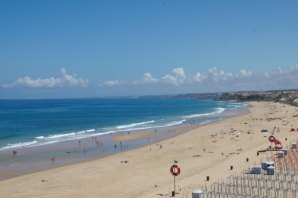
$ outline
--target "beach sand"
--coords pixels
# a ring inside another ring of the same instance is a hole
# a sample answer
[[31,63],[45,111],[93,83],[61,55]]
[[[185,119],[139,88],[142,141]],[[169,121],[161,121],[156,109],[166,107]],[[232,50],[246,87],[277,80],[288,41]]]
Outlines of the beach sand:
[[[70,197],[74,198],[105,197],[125,197],[129,198],[136,197],[171,197],[170,193],[173,189],[173,177],[170,173],[170,167],[176,159],[181,169],[181,174],[176,177],[176,189],[178,193],[175,197],[191,197],[192,190],[206,186],[235,173],[239,173],[245,169],[259,163],[262,158],[270,157],[274,152],[261,153],[257,157],[257,151],[265,148],[269,145],[268,138],[276,126],[281,131],[275,130],[274,136],[283,142],[284,148],[298,138],[298,132],[290,132],[290,128],[298,128],[298,108],[278,103],[266,102],[251,102],[248,114],[216,122],[208,125],[202,126],[184,134],[175,137],[152,145],[120,153],[96,160],[70,165],[0,181],[0,197]],[[269,133],[262,133],[261,129],[267,129]],[[210,181],[206,181],[206,176],[210,176]],[[134,136],[127,136],[128,141]],[[229,170],[232,165],[234,170]]]

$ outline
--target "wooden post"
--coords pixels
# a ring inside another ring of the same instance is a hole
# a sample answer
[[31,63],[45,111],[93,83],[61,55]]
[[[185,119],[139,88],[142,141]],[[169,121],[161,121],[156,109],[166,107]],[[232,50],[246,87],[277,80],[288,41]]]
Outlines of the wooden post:
[[175,181],[175,177],[177,176],[174,176],[174,195],[175,197],[176,186]]

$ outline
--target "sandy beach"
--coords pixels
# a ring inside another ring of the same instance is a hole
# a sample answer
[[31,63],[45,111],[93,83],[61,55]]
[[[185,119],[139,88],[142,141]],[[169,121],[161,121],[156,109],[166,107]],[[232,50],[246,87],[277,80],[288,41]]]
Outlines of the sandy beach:
[[[202,188],[228,176],[239,172],[260,162],[260,160],[275,154],[274,152],[260,153],[257,157],[257,151],[265,148],[269,145],[268,138],[274,130],[275,137],[282,141],[285,148],[298,138],[297,132],[290,132],[291,127],[297,129],[298,125],[298,108],[280,103],[264,102],[251,102],[248,114],[227,119],[197,128],[188,132],[170,139],[154,144],[133,150],[123,152],[96,160],[56,168],[0,181],[0,197],[72,197],[76,198],[107,197],[125,197],[129,198],[136,197],[170,197],[173,189],[173,177],[170,173],[170,167],[176,160],[181,168],[181,173],[176,179],[177,197],[189,197],[192,190]],[[150,132],[137,135],[129,135],[125,137],[115,137],[115,141],[127,141],[135,138],[150,137]],[[206,176],[210,176],[210,181],[206,181]],[[260,132],[266,128],[269,132]],[[234,170],[229,170],[232,165]]]

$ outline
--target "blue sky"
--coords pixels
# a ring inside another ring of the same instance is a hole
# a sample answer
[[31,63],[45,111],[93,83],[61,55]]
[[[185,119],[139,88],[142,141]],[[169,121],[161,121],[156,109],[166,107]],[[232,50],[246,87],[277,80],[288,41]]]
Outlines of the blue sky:
[[297,88],[298,78],[298,11],[298,1],[292,1],[256,0],[236,1],[177,1],[173,0],[133,1],[77,1],[32,1],[0,1],[0,98],[44,98],[89,97],[132,95],[163,94],[197,92],[208,92],[246,90],[260,90],[290,88]]

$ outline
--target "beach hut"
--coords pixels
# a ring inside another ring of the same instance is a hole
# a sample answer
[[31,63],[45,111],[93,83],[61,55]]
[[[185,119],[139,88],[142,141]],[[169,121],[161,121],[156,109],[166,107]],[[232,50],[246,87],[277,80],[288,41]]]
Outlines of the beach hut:
[[292,143],[292,148],[296,149],[297,147],[297,143]]
[[267,169],[267,175],[274,175],[275,171],[275,167],[273,166],[269,166]]
[[278,151],[277,154],[278,158],[283,158],[284,156],[284,152],[282,151]]
[[284,152],[284,155],[287,155],[288,153],[288,149],[282,149],[280,150]]
[[204,194],[202,190],[198,189],[197,189],[193,191],[192,194],[192,198],[204,198]]
[[250,173],[253,174],[261,174],[262,167],[260,166],[254,166],[256,167],[252,167]]
[[267,168],[267,161],[262,161],[261,164],[261,168],[264,170],[268,169]]
[[274,162],[272,161],[267,161],[266,164],[266,169],[269,169],[267,168],[271,166],[274,167]]

